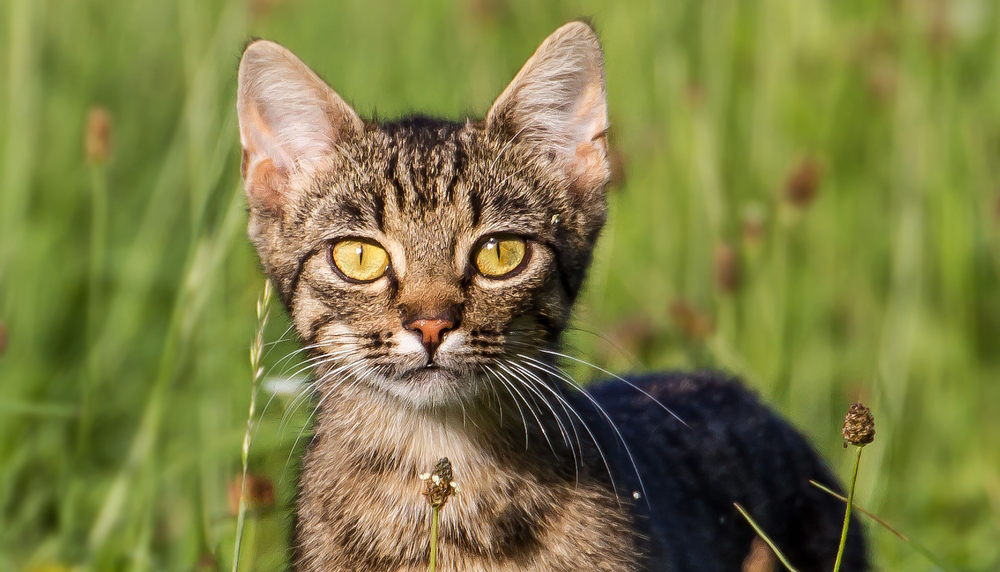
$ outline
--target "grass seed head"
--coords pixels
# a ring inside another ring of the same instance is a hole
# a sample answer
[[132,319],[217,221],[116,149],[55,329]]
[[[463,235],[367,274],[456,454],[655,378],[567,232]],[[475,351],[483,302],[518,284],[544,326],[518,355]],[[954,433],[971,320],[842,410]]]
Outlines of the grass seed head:
[[451,496],[456,491],[457,486],[453,481],[453,472],[451,463],[448,458],[442,458],[437,463],[431,473],[426,473],[421,476],[425,483],[424,495],[428,499],[428,503],[435,509],[439,509],[443,507]]
[[853,404],[846,416],[842,431],[844,437],[847,441],[845,448],[849,444],[861,447],[874,441],[875,433],[875,426],[873,416],[869,408],[865,407],[862,403],[858,402]]
[[246,508],[251,511],[262,512],[272,509],[275,504],[275,493],[273,481],[266,476],[247,473],[245,485],[242,474],[237,476],[228,484],[228,497],[230,514],[234,516],[238,515],[241,497],[245,495]]
[[679,299],[672,302],[669,308],[669,313],[672,319],[682,334],[687,338],[691,340],[704,340],[712,334],[714,326],[712,319],[703,311],[686,300]]
[[112,151],[112,137],[111,116],[109,111],[103,107],[95,106],[90,109],[87,116],[84,146],[87,163],[98,165],[106,163]]
[[796,166],[788,176],[785,183],[785,198],[788,203],[800,209],[805,209],[814,201],[818,193],[822,178],[822,170],[818,161],[812,157],[807,157],[800,160]]
[[719,291],[724,294],[732,294],[736,292],[739,286],[739,261],[736,251],[732,245],[728,243],[721,243],[716,248],[714,254],[714,263],[716,286]]

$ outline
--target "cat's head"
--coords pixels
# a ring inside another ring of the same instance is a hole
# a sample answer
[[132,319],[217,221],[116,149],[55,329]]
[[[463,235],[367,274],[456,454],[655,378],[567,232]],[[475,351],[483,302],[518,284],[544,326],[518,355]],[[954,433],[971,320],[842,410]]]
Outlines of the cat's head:
[[418,117],[382,124],[365,121],[321,79],[287,49],[265,40],[248,45],[239,67],[238,108],[250,237],[292,316],[296,329],[317,359],[325,382],[357,384],[400,397],[419,405],[454,402],[481,393],[513,376],[540,375],[539,349],[554,346],[568,320],[606,214],[604,188],[609,176],[606,136],[607,118],[602,54],[597,37],[589,25],[576,21],[558,29],[542,43],[481,121],[454,123]]

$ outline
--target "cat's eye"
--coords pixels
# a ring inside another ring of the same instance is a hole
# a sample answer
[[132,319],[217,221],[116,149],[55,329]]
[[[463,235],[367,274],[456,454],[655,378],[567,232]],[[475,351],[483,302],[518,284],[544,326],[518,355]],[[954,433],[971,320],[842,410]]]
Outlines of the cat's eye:
[[488,237],[480,243],[477,250],[474,254],[474,262],[477,269],[482,275],[491,278],[505,278],[520,270],[527,258],[528,245],[523,238],[511,235],[494,235]]
[[330,257],[334,268],[348,281],[359,283],[371,282],[383,276],[389,266],[389,256],[385,249],[374,242],[356,238],[351,238],[338,241],[331,246]]

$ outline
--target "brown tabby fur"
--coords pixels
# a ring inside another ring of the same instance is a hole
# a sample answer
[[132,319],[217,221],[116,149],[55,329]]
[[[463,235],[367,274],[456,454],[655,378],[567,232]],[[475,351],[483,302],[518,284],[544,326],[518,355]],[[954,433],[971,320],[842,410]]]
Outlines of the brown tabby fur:
[[[807,485],[810,478],[837,486],[807,442],[737,382],[716,374],[653,374],[593,387],[583,395],[554,359],[606,215],[604,188],[609,176],[606,141],[607,120],[602,51],[591,27],[573,21],[548,37],[480,121],[452,122],[416,117],[381,124],[362,120],[333,90],[285,48],[262,40],[248,45],[240,65],[238,103],[250,236],[309,353],[315,371],[316,422],[300,476],[294,563],[301,571],[416,572],[428,567],[430,511],[419,476],[443,456],[451,459],[460,491],[441,512],[439,570],[500,572],[655,571],[719,572],[739,569],[750,550],[754,532],[735,513],[732,502],[741,502],[771,531],[803,572],[829,571],[842,519],[842,504]],[[331,248],[344,238],[379,244],[390,257],[386,273],[365,284],[350,280],[333,262]],[[507,276],[491,278],[476,270],[476,253],[483,241],[498,235],[525,240],[525,262]],[[844,570],[866,570],[863,538],[855,525],[850,536]],[[664,401],[686,420],[664,413]],[[428,336],[428,323],[443,328]]]
[[[302,570],[373,572],[426,570],[430,513],[418,475],[444,456],[451,458],[461,491],[442,512],[440,570],[542,571],[629,570],[637,567],[628,509],[611,493],[603,464],[577,466],[567,442],[546,444],[558,429],[551,419],[523,417],[522,396],[496,381],[504,371],[487,372],[497,355],[533,346],[552,347],[566,324],[605,214],[603,187],[607,179],[603,74],[596,35],[579,21],[556,31],[533,61],[541,73],[567,73],[551,66],[568,66],[585,91],[581,114],[594,133],[585,140],[560,141],[547,122],[535,122],[551,102],[528,101],[530,89],[513,83],[484,121],[457,124],[417,118],[386,125],[363,122],[291,53],[268,41],[250,44],[241,63],[240,105],[251,236],[268,274],[274,279],[301,335],[319,361],[316,369],[319,404],[313,439],[302,468],[296,536],[296,568]],[[388,250],[393,263],[387,278],[359,286],[335,278],[325,251],[334,239],[352,236],[373,237]],[[474,275],[468,259],[479,238],[496,231],[531,237],[529,265],[516,276],[502,282]],[[442,372],[412,372],[424,364],[392,353],[402,344],[411,349],[413,334],[403,329],[406,319],[450,312],[461,318],[438,352]],[[303,146],[282,135],[282,114],[305,105],[317,107],[330,126]],[[315,97],[286,106],[268,99],[269,82]],[[290,148],[299,155],[288,161],[268,146]],[[592,449],[583,458],[600,459]]]

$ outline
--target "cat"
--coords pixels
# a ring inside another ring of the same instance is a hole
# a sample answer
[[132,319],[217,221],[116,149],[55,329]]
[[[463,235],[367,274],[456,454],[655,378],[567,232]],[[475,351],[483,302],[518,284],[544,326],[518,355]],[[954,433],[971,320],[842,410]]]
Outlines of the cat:
[[[560,27],[543,42],[481,120],[451,122],[418,115],[385,123],[366,121],[288,49],[261,39],[247,45],[239,66],[237,100],[244,186],[249,207],[248,233],[315,365],[316,418],[300,476],[294,539],[293,567],[302,571],[424,571],[429,563],[430,513],[420,476],[444,456],[451,460],[459,489],[440,513],[439,571],[728,571],[741,569],[756,535],[732,504],[743,504],[800,571],[832,570],[845,505],[808,484],[812,478],[836,488],[836,481],[803,437],[764,405],[740,381],[718,373],[657,373],[618,379],[583,390],[559,368],[560,344],[606,217],[605,187],[609,173],[603,54],[595,31],[579,20]],[[852,523],[843,570],[860,571],[868,568],[861,528]]]

